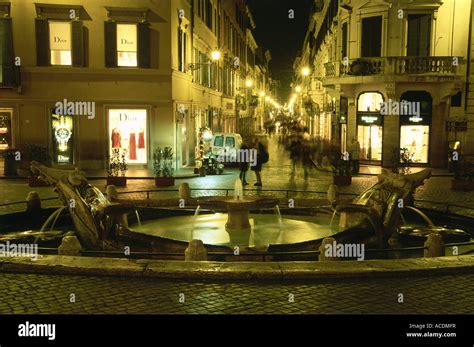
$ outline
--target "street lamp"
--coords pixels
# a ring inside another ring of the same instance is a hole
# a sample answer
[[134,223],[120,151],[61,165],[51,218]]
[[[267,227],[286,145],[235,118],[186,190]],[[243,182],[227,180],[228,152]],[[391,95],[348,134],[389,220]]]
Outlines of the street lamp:
[[303,67],[305,68],[302,68],[301,72],[303,76],[308,76],[310,73],[310,69],[307,67]]
[[220,51],[216,50],[213,50],[211,54],[211,58],[214,62],[220,60],[221,56],[221,55]]
[[263,97],[261,98],[265,97],[265,92],[263,91],[260,92],[260,97]]
[[253,85],[253,80],[249,79],[248,78],[245,82],[245,85],[247,88],[251,88]]
[[300,93],[302,89],[301,86],[296,86],[295,91],[298,93]]

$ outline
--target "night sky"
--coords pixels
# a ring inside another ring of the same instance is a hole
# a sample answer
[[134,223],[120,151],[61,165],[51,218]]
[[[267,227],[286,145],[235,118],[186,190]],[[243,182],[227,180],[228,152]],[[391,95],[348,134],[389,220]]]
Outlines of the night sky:
[[[308,26],[311,6],[314,0],[247,0],[257,26],[254,33],[258,44],[271,51],[272,59],[270,66],[274,78],[281,81],[281,94],[282,102],[286,102],[291,91],[290,86],[293,74],[292,66],[299,50],[301,50],[305,34]],[[295,19],[288,19],[288,12],[291,8],[295,11]]]

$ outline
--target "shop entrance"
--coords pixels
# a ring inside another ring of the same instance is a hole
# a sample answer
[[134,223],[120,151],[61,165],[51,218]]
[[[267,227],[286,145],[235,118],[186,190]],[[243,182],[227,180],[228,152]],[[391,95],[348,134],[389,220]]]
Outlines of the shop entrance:
[[382,149],[383,127],[378,125],[358,125],[358,140],[360,144],[361,150],[361,160],[372,162],[380,162],[382,159]]
[[381,114],[381,106],[384,100],[382,95],[378,92],[367,92],[360,94],[358,99],[357,112],[357,139],[360,145],[360,160],[368,164],[380,165],[382,160],[383,144],[383,118]]
[[[403,114],[400,115],[400,148],[406,148],[413,162],[417,164],[429,164],[430,136],[430,131],[432,111],[432,99],[429,93],[422,91],[407,91],[401,97],[401,104],[418,104],[418,107],[405,108]],[[414,112],[413,109],[418,110],[418,112]]]

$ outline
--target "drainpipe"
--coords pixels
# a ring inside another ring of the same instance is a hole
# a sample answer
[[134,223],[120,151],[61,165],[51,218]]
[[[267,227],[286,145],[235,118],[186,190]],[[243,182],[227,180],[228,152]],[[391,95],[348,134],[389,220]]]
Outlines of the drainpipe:
[[468,96],[469,92],[470,75],[471,67],[470,68],[471,62],[471,53],[472,31],[472,13],[473,9],[472,7],[473,5],[471,1],[471,7],[469,23],[468,45],[467,54],[467,64],[466,75],[465,96],[465,104],[464,108],[467,113]]

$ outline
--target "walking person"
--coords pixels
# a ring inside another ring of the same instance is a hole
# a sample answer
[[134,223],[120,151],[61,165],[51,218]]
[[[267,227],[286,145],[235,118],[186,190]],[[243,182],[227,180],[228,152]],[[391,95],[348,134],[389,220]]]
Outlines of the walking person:
[[309,140],[307,141],[303,141],[301,148],[301,155],[302,163],[304,171],[304,179],[307,180],[309,176],[309,173],[313,165],[312,158],[312,153],[311,144]]
[[[242,161],[239,164],[240,172],[239,177],[243,185],[244,186],[248,185],[247,181],[246,180],[246,175],[249,168],[249,162],[244,160],[240,160]],[[250,150],[249,149],[246,143],[247,142],[244,142],[241,147],[241,150],[246,151]]]
[[255,172],[257,182],[253,185],[256,186],[262,186],[262,182],[261,175],[262,165],[269,161],[269,157],[268,153],[266,150],[264,145],[260,142],[258,138],[255,138],[254,143],[254,147],[257,151],[257,159],[255,165],[251,167],[251,170]]
[[292,161],[292,168],[291,175],[293,176],[295,175],[297,166],[300,159],[300,150],[301,144],[297,135],[296,134],[292,136],[292,137],[290,145],[290,158]]
[[352,165],[352,169],[353,173],[357,173],[358,174],[360,170],[360,164],[359,160],[360,156],[360,151],[361,149],[360,144],[356,138],[352,138],[352,142],[348,149],[348,151]]

